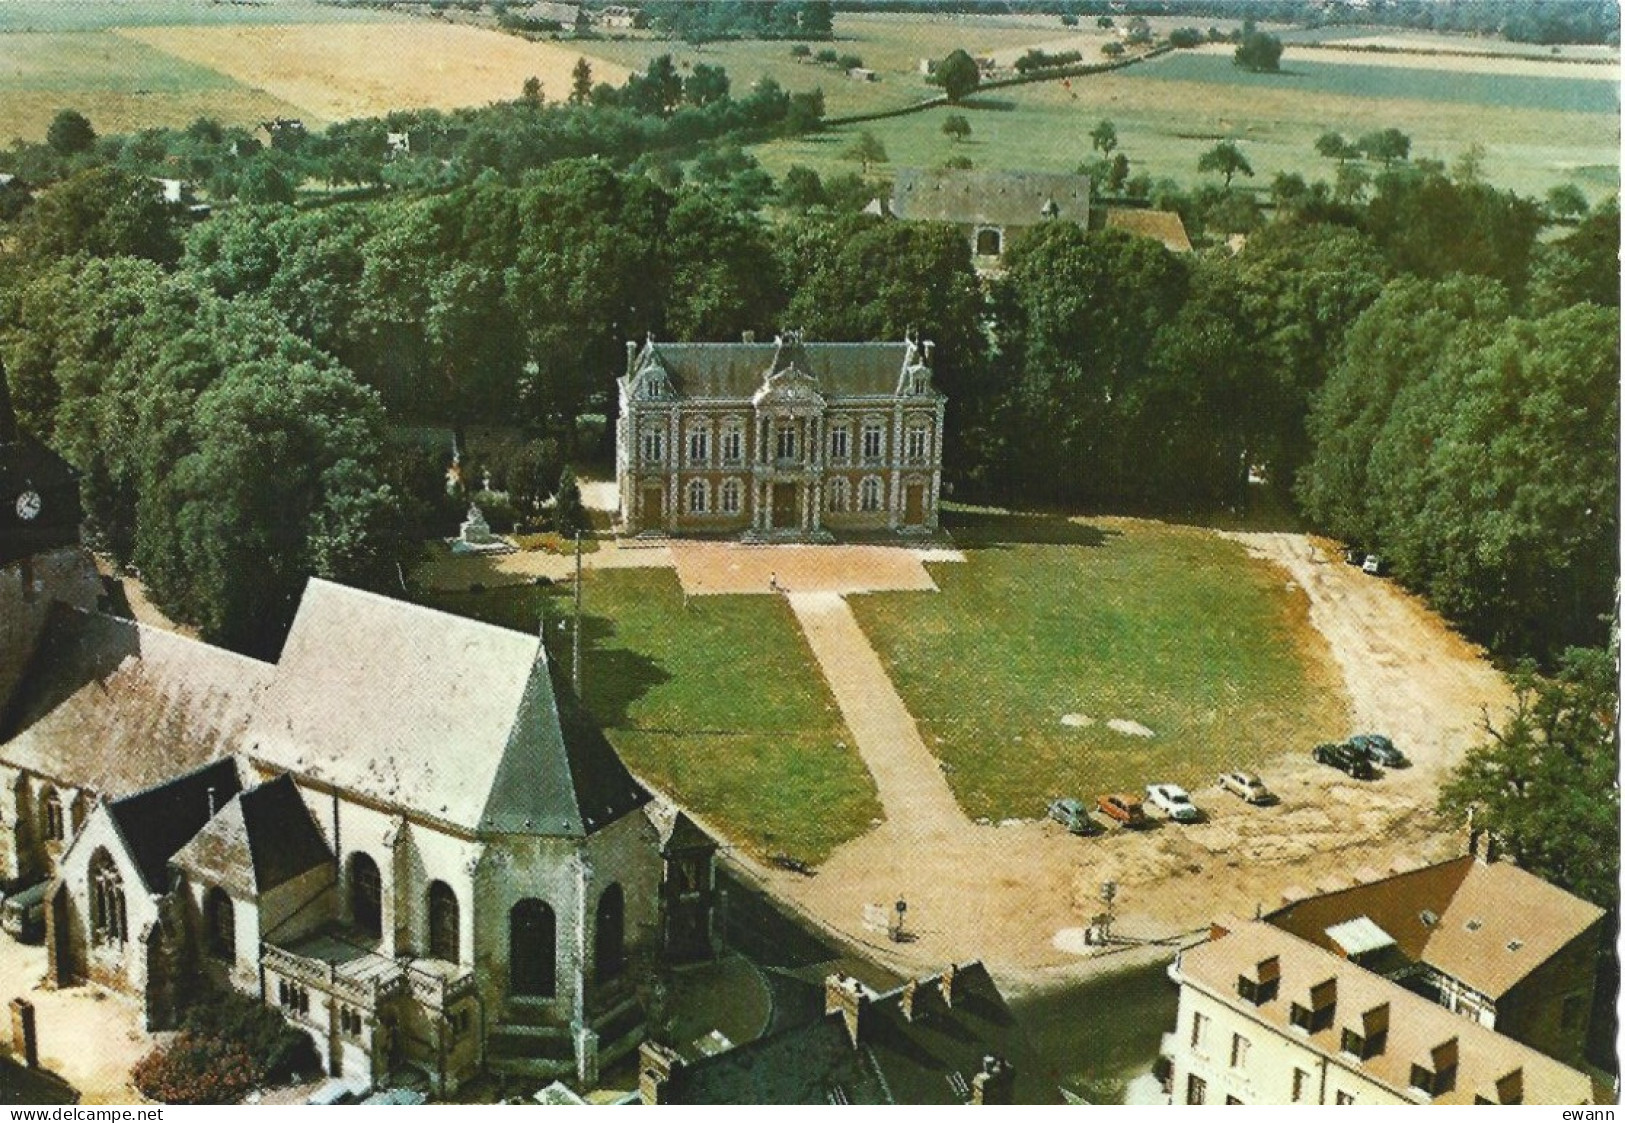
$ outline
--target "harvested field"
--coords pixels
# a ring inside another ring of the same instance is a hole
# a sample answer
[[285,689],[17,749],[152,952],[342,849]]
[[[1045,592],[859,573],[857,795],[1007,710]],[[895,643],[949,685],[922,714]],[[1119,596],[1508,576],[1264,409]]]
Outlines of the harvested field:
[[[527,77],[539,77],[545,93],[556,98],[569,89],[571,71],[582,52],[473,28],[421,21],[365,24],[125,28],[117,34],[219,73],[298,108],[308,123],[315,124],[418,108],[449,109],[517,98]],[[614,64],[593,61],[595,80],[621,84],[628,72]]]

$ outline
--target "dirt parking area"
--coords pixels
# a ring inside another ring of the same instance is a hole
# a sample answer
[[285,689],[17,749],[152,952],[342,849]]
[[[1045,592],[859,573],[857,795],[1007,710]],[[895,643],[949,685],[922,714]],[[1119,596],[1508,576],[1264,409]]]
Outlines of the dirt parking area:
[[[1355,729],[1386,733],[1415,764],[1362,783],[1310,760],[1310,744],[1272,761],[1263,776],[1281,798],[1273,807],[1251,807],[1211,786],[1192,791],[1205,820],[1185,827],[1161,820],[1138,832],[1112,828],[1099,837],[1078,838],[1047,821],[970,822],[945,815],[937,827],[890,821],[839,849],[810,878],[777,871],[756,871],[775,892],[902,972],[981,957],[1004,976],[1033,986],[1111,965],[1082,943],[1082,930],[1103,910],[1102,885],[1114,882],[1116,930],[1125,935],[1157,940],[1201,931],[1212,919],[1275,909],[1290,895],[1335,888],[1460,854],[1466,839],[1446,829],[1432,811],[1440,781],[1482,735],[1483,716],[1503,711],[1512,698],[1503,676],[1414,597],[1337,559],[1328,548],[1298,534],[1240,534],[1232,536],[1281,569],[1281,579],[1306,592],[1312,624],[1326,637],[1343,678]],[[905,898],[911,941],[897,944],[863,926],[864,906],[889,904]]]
[[[129,1073],[134,1064],[152,1048],[155,1039],[141,1028],[140,1014],[134,1001],[88,985],[49,990],[39,983],[46,971],[45,948],[21,944],[0,933],[0,1001],[7,1003],[21,996],[35,1005],[41,1066],[59,1076],[80,1092],[82,1104],[139,1104],[148,1102],[129,1082]],[[9,1042],[9,1016],[5,1032]]]

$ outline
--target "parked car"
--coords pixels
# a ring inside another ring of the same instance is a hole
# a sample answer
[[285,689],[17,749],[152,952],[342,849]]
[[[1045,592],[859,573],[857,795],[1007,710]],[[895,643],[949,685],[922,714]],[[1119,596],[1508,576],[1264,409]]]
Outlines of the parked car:
[[1083,801],[1073,798],[1058,798],[1051,801],[1048,807],[1048,817],[1059,823],[1072,833],[1079,835],[1090,835],[1096,833],[1100,828],[1089,815]]
[[1409,762],[1403,753],[1385,736],[1377,734],[1357,734],[1348,739],[1347,744],[1357,751],[1364,753],[1367,759],[1386,768],[1408,767]]
[[1146,787],[1148,801],[1173,820],[1182,823],[1198,821],[1201,817],[1200,811],[1191,801],[1187,792],[1179,786],[1171,784],[1153,784]]
[[1263,804],[1271,802],[1274,797],[1262,780],[1255,774],[1240,770],[1233,770],[1220,775],[1218,783],[1221,788],[1234,794],[1251,804]]
[[1102,813],[1125,826],[1135,827],[1145,825],[1147,822],[1141,801],[1133,795],[1125,793],[1111,793],[1097,796],[1097,806]]
[[1362,753],[1346,743],[1324,743],[1313,748],[1313,758],[1319,763],[1326,764],[1338,769],[1357,779],[1371,779],[1375,777],[1375,771],[1367,757]]
[[49,881],[41,881],[35,885],[7,895],[0,905],[0,929],[23,943],[36,944],[43,942],[45,934],[45,903]]
[[1355,546],[1349,546],[1344,548],[1343,553],[1344,560],[1347,564],[1358,567],[1363,566],[1364,561],[1366,554],[1364,550]]
[[1388,569],[1386,561],[1379,554],[1366,554],[1361,568],[1365,574],[1381,576],[1386,574]]

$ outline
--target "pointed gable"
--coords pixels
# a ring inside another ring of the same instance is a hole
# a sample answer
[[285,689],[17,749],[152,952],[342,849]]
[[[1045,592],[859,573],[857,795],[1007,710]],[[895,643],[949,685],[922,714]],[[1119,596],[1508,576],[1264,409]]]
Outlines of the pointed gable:
[[228,757],[164,783],[110,803],[107,810],[148,890],[157,894],[168,890],[168,861],[199,832],[219,808],[241,791],[235,762]]
[[236,896],[252,899],[316,867],[332,863],[334,857],[291,778],[285,775],[236,795],[172,858],[174,864],[187,872],[234,892]]
[[560,700],[539,638],[314,579],[307,588],[260,717],[249,732],[248,753],[276,770],[467,831],[581,837],[640,805],[647,798],[591,721]]

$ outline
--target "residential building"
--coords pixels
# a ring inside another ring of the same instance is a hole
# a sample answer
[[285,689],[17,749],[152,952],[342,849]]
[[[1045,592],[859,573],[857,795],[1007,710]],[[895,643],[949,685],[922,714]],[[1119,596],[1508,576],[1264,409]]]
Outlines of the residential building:
[[937,527],[942,470],[942,436],[946,399],[932,385],[933,343],[910,339],[897,343],[806,343],[799,332],[786,332],[771,343],[627,343],[627,369],[619,384],[620,416],[617,427],[617,470],[623,533],[696,533],[768,539],[826,539],[840,532],[928,533]]
[[995,266],[1009,249],[1012,239],[1023,230],[1050,222],[1069,222],[1088,228],[1092,182],[1087,176],[1019,171],[999,172],[899,169],[888,210],[897,219],[949,223],[959,228],[969,240],[978,267]]
[[1052,1104],[1062,1102],[1059,1089],[1015,1020],[996,985],[980,963],[967,964],[878,993],[847,975],[826,978],[821,1013],[743,1045],[718,1047],[714,1035],[685,1050],[648,1042],[640,1050],[639,1091],[644,1104],[927,1104]]
[[1531,1048],[1459,1016],[1358,965],[1260,920],[1215,928],[1212,939],[1180,954],[1170,972],[1181,989],[1175,1029],[1163,1038],[1163,1080],[1176,1104],[1585,1104],[1593,1101],[1591,1078]]
[[1588,1034],[1603,928],[1604,911],[1507,862],[1485,862],[1467,855],[1451,861],[1364,882],[1350,888],[1295,901],[1265,917],[1273,925],[1396,980],[1458,1014],[1566,1062],[1580,1064]]

